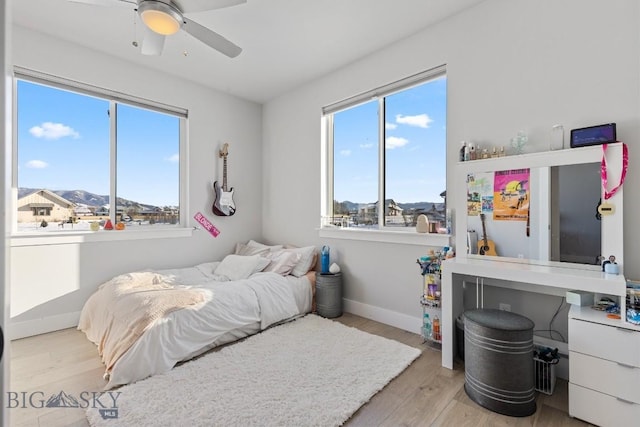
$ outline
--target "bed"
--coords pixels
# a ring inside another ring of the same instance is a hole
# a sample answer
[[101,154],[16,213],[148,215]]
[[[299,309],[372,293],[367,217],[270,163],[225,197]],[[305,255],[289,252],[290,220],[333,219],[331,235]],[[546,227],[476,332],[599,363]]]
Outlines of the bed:
[[178,269],[137,271],[117,276],[99,286],[86,302],[82,310],[78,327],[97,347],[105,367],[106,389],[134,382],[155,374],[167,372],[180,362],[188,360],[216,347],[251,335],[277,324],[294,319],[313,310],[313,298],[315,291],[315,277],[316,251],[314,247],[297,248],[280,245],[269,246],[253,241],[236,245],[235,251],[221,260]]

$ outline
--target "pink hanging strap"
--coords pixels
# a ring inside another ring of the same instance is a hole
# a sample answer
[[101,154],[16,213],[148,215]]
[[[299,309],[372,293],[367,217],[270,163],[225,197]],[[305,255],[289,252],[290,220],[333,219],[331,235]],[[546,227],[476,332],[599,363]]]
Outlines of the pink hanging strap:
[[620,181],[617,186],[610,191],[607,190],[607,173],[606,154],[607,144],[602,144],[603,155],[601,163],[601,178],[604,191],[604,199],[607,200],[614,196],[617,191],[623,184],[625,180],[628,167],[628,149],[625,143],[622,143],[622,171]]

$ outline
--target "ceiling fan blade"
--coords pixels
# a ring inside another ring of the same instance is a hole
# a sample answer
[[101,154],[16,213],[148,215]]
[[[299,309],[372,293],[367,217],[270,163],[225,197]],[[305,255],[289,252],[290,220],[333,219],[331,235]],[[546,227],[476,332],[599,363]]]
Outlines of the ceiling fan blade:
[[186,13],[199,12],[204,11],[224,8],[241,4],[246,3],[246,0],[173,0],[173,2],[178,8],[181,12]]
[[141,53],[144,55],[150,55],[157,56],[162,53],[166,36],[156,33],[145,26],[142,26],[145,28],[141,48]]
[[233,58],[237,56],[242,52],[241,48],[217,33],[185,17],[184,18],[184,24],[182,28],[194,37],[207,45],[229,57]]
[[134,9],[137,5],[137,0],[69,0],[67,1],[78,3],[92,5],[112,7],[113,6],[125,7],[130,9]]

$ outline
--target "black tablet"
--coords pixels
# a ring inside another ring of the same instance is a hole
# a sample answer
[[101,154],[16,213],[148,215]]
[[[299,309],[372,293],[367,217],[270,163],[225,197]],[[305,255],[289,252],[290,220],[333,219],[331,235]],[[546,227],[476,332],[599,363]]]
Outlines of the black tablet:
[[616,124],[614,123],[600,125],[571,130],[570,147],[573,148],[593,145],[613,143],[616,142]]

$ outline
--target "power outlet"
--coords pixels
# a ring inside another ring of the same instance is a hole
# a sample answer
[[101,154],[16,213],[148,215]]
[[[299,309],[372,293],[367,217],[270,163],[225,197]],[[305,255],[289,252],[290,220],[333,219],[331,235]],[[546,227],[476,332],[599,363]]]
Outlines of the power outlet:
[[504,303],[500,303],[499,305],[499,309],[503,311],[511,311],[511,305],[509,304]]

